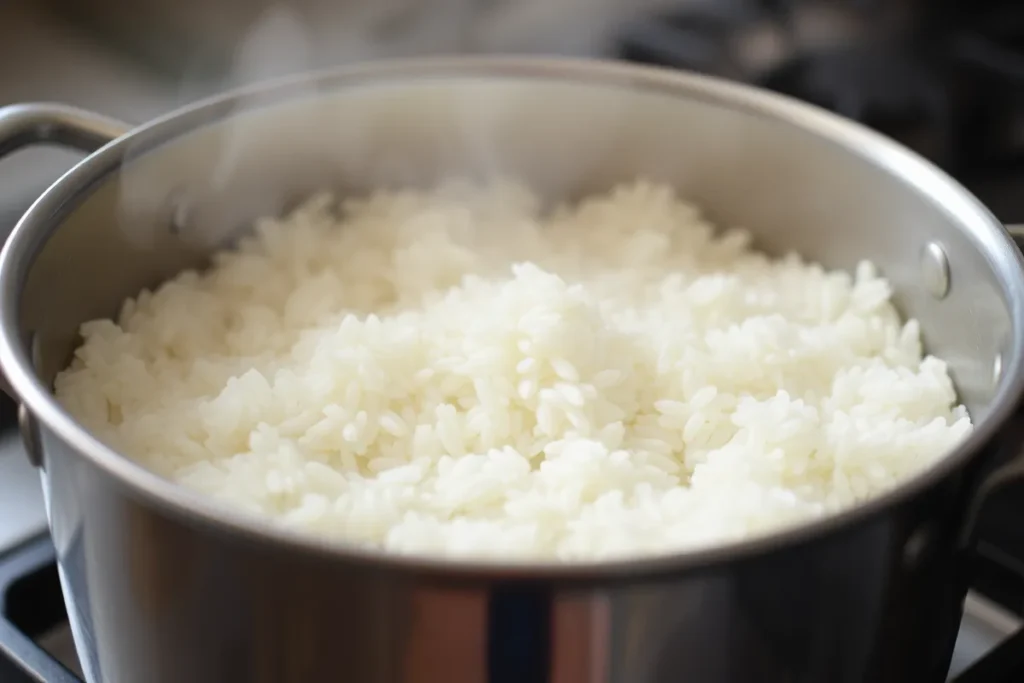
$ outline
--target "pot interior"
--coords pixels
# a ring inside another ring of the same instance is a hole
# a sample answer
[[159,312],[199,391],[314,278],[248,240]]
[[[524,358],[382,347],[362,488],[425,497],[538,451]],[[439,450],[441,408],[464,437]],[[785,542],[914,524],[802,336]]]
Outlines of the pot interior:
[[[48,236],[35,241],[21,304],[22,330],[36,334],[36,368],[47,385],[71,357],[82,321],[115,315],[122,300],[187,268],[203,267],[211,250],[227,243],[258,216],[279,213],[306,194],[327,188],[342,194],[364,192],[383,185],[429,184],[450,176],[512,176],[552,199],[565,199],[639,177],[670,182],[721,226],[740,226],[753,230],[759,247],[774,253],[794,250],[829,267],[851,269],[863,258],[874,261],[895,286],[897,307],[920,320],[928,350],[947,359],[963,400],[978,423],[986,414],[1007,367],[1017,368],[1013,297],[1020,297],[1018,262],[990,215],[968,194],[924,162],[869,133],[804,107],[750,90],[693,77],[660,75],[608,67],[557,69],[395,69],[373,77],[327,77],[288,84],[213,103],[149,127],[96,155],[53,190],[62,200],[50,216],[36,210],[31,223],[50,226]],[[922,266],[923,251],[933,242],[942,247],[949,261],[950,289],[943,299],[930,294]]]

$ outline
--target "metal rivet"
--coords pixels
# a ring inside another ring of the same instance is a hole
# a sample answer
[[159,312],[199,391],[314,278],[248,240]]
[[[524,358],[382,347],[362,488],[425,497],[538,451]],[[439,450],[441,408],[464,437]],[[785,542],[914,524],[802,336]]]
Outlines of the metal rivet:
[[903,552],[903,559],[905,564],[909,566],[913,566],[921,562],[928,548],[930,540],[930,533],[928,528],[920,528],[911,534],[904,545]]
[[43,462],[39,430],[38,425],[30,412],[24,404],[19,404],[18,409],[18,420],[19,430],[29,463],[34,467],[38,468],[42,468]]
[[169,225],[170,232],[175,235],[179,235],[183,233],[188,225],[191,217],[191,206],[185,197],[184,192],[174,192],[171,197],[171,213]]
[[921,260],[921,273],[924,284],[928,292],[937,299],[943,299],[948,293],[950,284],[950,271],[948,259],[941,245],[936,242],[929,242],[923,250]]
[[993,384],[998,385],[1001,378],[1002,368],[1002,359],[1001,354],[997,353],[995,356],[993,364]]

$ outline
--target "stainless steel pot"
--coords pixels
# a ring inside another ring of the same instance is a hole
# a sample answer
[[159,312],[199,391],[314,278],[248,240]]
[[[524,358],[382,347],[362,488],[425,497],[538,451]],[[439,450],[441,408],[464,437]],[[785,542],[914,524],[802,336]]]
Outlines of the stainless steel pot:
[[[598,63],[459,59],[373,66],[288,80],[208,100],[134,130],[86,112],[48,105],[21,105],[0,110],[0,154],[34,142],[56,142],[94,152],[51,187],[22,218],[0,256],[0,364],[21,407],[21,428],[41,471],[73,629],[89,682],[166,683],[353,681],[364,683],[444,683],[891,682],[944,680],[970,569],[971,523],[989,491],[1021,470],[1019,424],[1013,421],[1024,384],[1024,268],[1011,238],[980,203],[938,169],[886,139],[818,110],[752,89],[692,75]],[[956,453],[892,493],[844,514],[766,538],[697,553],[600,564],[508,566],[391,557],[297,536],[220,507],[156,477],[104,446],[73,421],[51,397],[52,379],[68,360],[82,321],[115,313],[121,300],[203,260],[256,216],[277,210],[313,189],[363,190],[383,183],[431,181],[445,174],[497,173],[519,175],[550,195],[568,196],[641,174],[671,181],[722,224],[750,226],[766,250],[795,249],[832,267],[850,268],[862,257],[876,261],[896,286],[898,306],[921,321],[929,348],[946,358],[978,428]]]

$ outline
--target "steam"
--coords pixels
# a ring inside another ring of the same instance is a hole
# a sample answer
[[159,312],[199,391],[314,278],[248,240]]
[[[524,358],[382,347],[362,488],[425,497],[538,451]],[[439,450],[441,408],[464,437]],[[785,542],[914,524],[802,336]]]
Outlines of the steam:
[[[294,0],[272,5],[256,14],[239,15],[230,67],[212,88],[206,80],[183,81],[179,88],[183,101],[209,90],[227,90],[311,70],[388,58],[461,53],[543,53],[569,55],[600,54],[613,32],[632,14],[667,0]],[[119,187],[120,221],[128,238],[141,249],[205,249],[228,240],[244,223],[262,215],[278,213],[300,193],[312,191],[317,178],[357,177],[360,173],[398,183],[415,181],[417,165],[398,154],[373,156],[360,138],[372,131],[347,129],[338,123],[345,113],[325,107],[323,113],[291,118],[268,136],[267,121],[249,113],[277,105],[255,89],[237,101],[237,111],[227,113],[226,122],[193,146],[192,155],[202,154],[202,163],[172,153],[149,154],[141,147],[129,151]],[[502,175],[504,161],[491,136],[518,108],[515,98],[494,97],[481,100],[468,96],[446,104],[457,110],[444,115],[439,102],[433,114],[457,121],[465,150],[489,175]],[[315,83],[297,79],[287,94],[290,101],[317,95]],[[587,163],[585,159],[552,159],[552,169],[564,173],[569,165]],[[383,117],[407,116],[412,125],[426,125],[414,120],[432,112],[383,112]],[[264,182],[253,160],[276,167]],[[230,23],[230,3],[219,7],[218,21]],[[595,159],[602,153],[602,142],[595,137],[589,146]],[[399,132],[405,124],[389,119],[389,127]],[[272,176],[289,180],[282,184],[268,180]],[[419,167],[430,166],[431,160],[420,159]],[[584,127],[577,134],[594,136]]]
[[[125,167],[118,197],[125,234],[142,250],[185,251],[195,257],[227,242],[261,216],[280,214],[301,198],[322,189],[363,192],[386,185],[438,183],[448,177],[425,177],[428,169],[471,169],[469,175],[527,180],[549,199],[581,191],[581,181],[598,184],[620,180],[629,167],[670,176],[684,183],[702,173],[684,158],[666,158],[652,130],[650,140],[635,131],[616,137],[622,119],[639,120],[630,102],[580,94],[574,110],[561,95],[554,106],[508,88],[470,88],[408,94],[404,86],[378,98],[376,105],[319,91],[318,81],[296,78],[286,93],[248,90],[215,127],[189,135],[198,140],[174,160],[174,145],[156,155],[141,147]],[[295,0],[270,4],[254,13],[255,2],[222,3],[220,8],[245,7],[246,15],[237,22],[228,67],[212,90],[226,90],[313,70],[390,58],[459,54],[517,53],[603,56],[610,41],[634,15],[701,4],[726,14],[754,7],[754,0]],[[840,42],[859,35],[863,27],[845,4],[829,0],[796,0],[796,20],[785,33],[766,18],[750,35],[738,34],[740,59],[752,70],[788,58],[794,47]],[[183,100],[212,89],[198,80],[181,82]],[[654,126],[665,131],[679,124],[647,112]],[[742,144],[742,140],[725,137],[714,142],[722,151]],[[531,138],[522,151],[503,134]],[[432,125],[446,142],[430,144]],[[565,139],[536,142],[556,130]],[[318,97],[315,107],[292,104]],[[574,149],[572,155],[559,155],[558,148]]]
[[[311,40],[301,19],[291,10],[278,6],[268,11],[260,18],[239,47],[234,61],[236,65],[229,86],[236,87],[302,72],[312,67]],[[214,188],[223,188],[238,169],[239,156],[246,144],[247,132],[245,122],[242,118],[238,124],[228,127],[223,149],[214,169],[211,180]],[[251,106],[257,96],[242,99],[239,109]],[[310,95],[313,89],[310,85]]]
[[[218,134],[210,138],[208,146],[200,146],[207,158],[199,165],[202,175],[179,178],[169,187],[168,179],[176,175],[173,161],[168,164],[156,163],[146,158],[145,149],[130,149],[120,179],[120,215],[126,234],[136,246],[151,249],[159,247],[170,231],[175,240],[184,240],[188,245],[205,249],[224,241],[238,227],[223,220],[233,209],[216,210],[218,196],[227,190],[243,168],[245,151],[255,143],[261,143],[263,135],[246,117],[236,117],[228,111],[229,124],[221,127]],[[231,70],[217,86],[216,90],[226,90],[303,72],[313,67],[313,42],[304,22],[296,12],[283,5],[276,5],[262,13],[245,33],[233,56]],[[250,204],[259,215],[275,212],[278,201],[277,197],[265,196],[239,196],[232,200]],[[261,94],[257,93],[241,97],[235,108],[238,112],[260,105]],[[185,97],[202,89],[201,83],[186,81],[180,84],[180,91]],[[311,84],[307,94],[315,94]],[[190,159],[182,159],[179,163],[188,164]]]

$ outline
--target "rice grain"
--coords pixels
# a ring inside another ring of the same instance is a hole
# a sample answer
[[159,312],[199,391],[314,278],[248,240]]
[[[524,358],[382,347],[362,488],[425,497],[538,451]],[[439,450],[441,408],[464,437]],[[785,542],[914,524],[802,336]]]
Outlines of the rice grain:
[[289,527],[400,553],[573,560],[676,551],[740,539],[836,512],[878,494],[936,462],[971,431],[970,417],[959,405],[944,361],[923,354],[918,323],[902,322],[890,302],[891,287],[868,262],[849,273],[827,271],[792,254],[776,261],[750,249],[749,234],[735,229],[716,238],[714,228],[667,186],[638,181],[547,214],[533,195],[513,185],[443,187],[433,192],[389,191],[341,203],[318,196],[284,219],[265,219],[237,249],[219,254],[207,273],[187,273],[124,304],[119,319],[86,323],[73,364],[55,380],[57,397],[85,426],[121,452],[174,481]]

